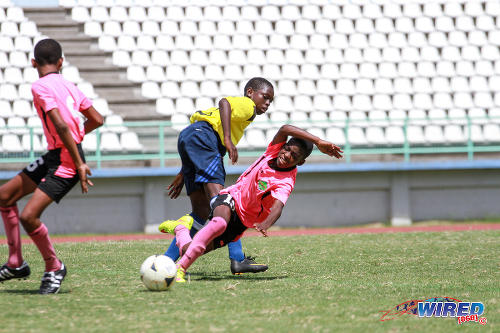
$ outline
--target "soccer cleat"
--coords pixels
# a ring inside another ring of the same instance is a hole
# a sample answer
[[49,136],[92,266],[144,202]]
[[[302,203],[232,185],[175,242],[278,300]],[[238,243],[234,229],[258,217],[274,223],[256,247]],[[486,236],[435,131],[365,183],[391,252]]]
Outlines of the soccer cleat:
[[159,227],[159,231],[163,233],[169,233],[175,235],[175,228],[179,225],[183,225],[189,230],[190,230],[192,226],[194,221],[192,217],[188,214],[183,216],[177,220],[167,220],[161,223]]
[[186,270],[179,264],[176,265],[177,268],[176,283],[184,283],[186,282],[185,278]]
[[30,268],[26,261],[23,261],[22,265],[20,267],[16,268],[11,268],[6,265],[8,264],[4,264],[0,269],[0,282],[3,282],[12,279],[26,279],[30,274]]
[[253,257],[245,256],[245,257],[242,261],[238,261],[233,259],[231,259],[231,265],[230,267],[232,274],[236,275],[240,275],[246,273],[254,273],[263,272],[267,270],[268,266],[263,264],[259,264],[255,262]]
[[60,291],[61,284],[67,274],[67,270],[64,264],[61,261],[61,267],[58,271],[52,272],[45,272],[43,276],[41,281],[41,285],[39,290],[39,294],[56,294]]

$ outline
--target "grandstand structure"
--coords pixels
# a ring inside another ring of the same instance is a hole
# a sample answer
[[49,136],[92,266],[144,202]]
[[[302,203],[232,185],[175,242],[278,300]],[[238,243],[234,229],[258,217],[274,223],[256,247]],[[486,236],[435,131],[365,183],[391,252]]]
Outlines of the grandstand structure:
[[[500,1],[496,0],[77,0],[24,0],[32,4],[55,3],[54,7],[20,7],[21,0],[0,0],[0,182],[16,175],[5,162],[30,162],[44,148],[38,119],[32,107],[30,85],[37,77],[29,62],[34,43],[47,36],[61,41],[65,55],[64,76],[78,85],[94,102],[96,108],[106,116],[105,127],[86,137],[83,144],[88,162],[98,164],[92,175],[98,184],[83,203],[76,187],[68,195],[67,204],[47,209],[46,219],[52,221],[51,230],[58,233],[157,231],[156,224],[167,216],[181,216],[189,205],[187,197],[168,201],[164,188],[179,169],[165,163],[178,160],[175,143],[177,134],[193,111],[214,106],[222,96],[242,94],[242,85],[252,76],[263,76],[274,82],[276,99],[268,111],[249,126],[239,146],[240,165],[227,167],[228,184],[234,183],[249,161],[262,151],[281,124],[293,123],[343,146],[347,162],[353,155],[363,155],[363,163],[316,163],[315,155],[301,169],[297,185],[282,218],[282,226],[317,226],[352,225],[388,220],[394,225],[406,225],[414,221],[434,219],[473,219],[499,216],[500,162],[496,158],[500,150]],[[101,162],[120,161],[119,168],[100,168]],[[415,154],[426,154],[418,162]],[[72,223],[67,223],[65,216],[72,216]]]
[[[146,152],[148,148],[175,151],[175,139],[160,145],[157,138],[164,140],[165,130],[173,135],[187,124],[189,116],[193,111],[214,106],[222,96],[242,94],[242,85],[252,76],[263,76],[274,82],[276,98],[269,111],[248,129],[240,145],[242,149],[262,149],[282,123],[292,123],[346,147],[348,151],[397,153],[420,152],[448,152],[499,151],[500,134],[500,3],[496,0],[336,0],[219,0],[215,1],[145,0],[59,0],[59,8],[19,8],[8,0],[0,0],[0,102],[1,152],[43,151],[39,129],[28,130],[37,120],[31,104],[30,83],[37,78],[29,63],[29,54],[37,40],[45,36],[61,40],[67,61],[62,73],[95,100],[96,108],[105,114],[107,126],[98,137],[92,136],[84,141],[86,151],[118,154],[123,151]],[[154,120],[161,127],[126,126],[133,120]],[[151,144],[151,131],[157,143]]]

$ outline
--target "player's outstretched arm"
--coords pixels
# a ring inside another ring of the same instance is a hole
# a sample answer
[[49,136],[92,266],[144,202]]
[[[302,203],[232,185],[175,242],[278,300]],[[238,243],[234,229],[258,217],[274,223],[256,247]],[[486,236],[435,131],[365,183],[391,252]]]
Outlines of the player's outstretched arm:
[[102,115],[92,106],[91,105],[88,109],[81,111],[84,116],[85,116],[87,120],[85,121],[84,126],[85,134],[89,133],[104,124],[104,119]]
[[88,185],[93,186],[93,183],[86,176],[91,174],[90,168],[85,164],[81,158],[76,144],[71,134],[68,126],[60,114],[59,110],[55,108],[49,111],[48,110],[48,115],[54,126],[58,134],[69,153],[76,167],[80,180],[82,191],[82,193],[88,193]]
[[280,127],[277,133],[274,137],[272,143],[275,144],[285,142],[289,136],[291,136],[302,139],[307,140],[313,143],[317,146],[320,151],[330,156],[333,156],[337,158],[341,158],[343,152],[341,148],[330,142],[323,140],[316,136],[302,129],[292,125],[284,125]]
[[284,205],[281,201],[277,200],[276,200],[271,208],[270,212],[267,218],[262,222],[254,225],[256,230],[260,232],[261,232],[264,237],[267,237],[267,230],[278,220],[281,215]]
[[228,100],[223,97],[219,102],[219,109],[221,121],[224,137],[224,144],[228,152],[229,157],[233,165],[237,162],[238,158],[238,152],[236,147],[233,143],[231,139],[231,106]]
[[172,182],[166,189],[168,191],[168,196],[172,199],[176,199],[180,194],[182,190],[184,183],[184,177],[181,171],[176,176]]

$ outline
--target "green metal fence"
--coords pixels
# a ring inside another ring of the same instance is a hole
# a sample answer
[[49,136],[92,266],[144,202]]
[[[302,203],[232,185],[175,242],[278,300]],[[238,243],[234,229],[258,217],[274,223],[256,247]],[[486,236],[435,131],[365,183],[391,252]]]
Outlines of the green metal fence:
[[[468,160],[473,160],[476,153],[485,153],[500,152],[500,141],[484,141],[475,142],[472,137],[472,125],[491,123],[493,119],[489,118],[467,118],[460,119],[441,119],[443,121],[452,122],[463,121],[460,125],[465,133],[463,142],[451,144],[446,143],[429,145],[425,144],[415,145],[411,144],[407,132],[408,127],[424,121],[431,125],[430,119],[403,119],[355,120],[347,119],[341,122],[328,121],[327,126],[342,128],[345,138],[345,142],[343,146],[345,162],[350,162],[353,155],[389,154],[401,156],[406,161],[410,161],[413,154],[466,154]],[[178,159],[176,144],[177,136],[182,125],[173,123],[169,121],[142,121],[140,122],[126,122],[119,126],[124,126],[129,130],[137,133],[144,149],[132,151],[123,150],[115,151],[101,149],[102,132],[111,131],[114,125],[106,125],[102,128],[95,131],[96,139],[96,149],[85,150],[87,161],[96,162],[97,168],[101,168],[103,162],[112,161],[157,161],[162,168],[169,159]],[[353,127],[360,127],[367,128],[371,126],[384,127],[395,124],[396,121],[402,129],[404,134],[404,143],[393,145],[376,145],[372,144],[360,145],[352,144],[349,139],[349,129]],[[0,153],[0,164],[11,163],[28,163],[43,152],[34,150],[33,140],[35,133],[35,127],[24,127],[30,135],[30,148],[20,152],[8,151],[5,146]],[[239,155],[243,157],[257,157],[263,152],[268,143],[263,141],[261,147],[247,148],[239,147]],[[325,121],[318,122],[310,121],[302,121],[298,126],[307,128],[321,125],[325,131]],[[266,122],[266,125],[277,130],[282,123],[276,123]],[[312,154],[321,155],[319,151],[315,150]],[[252,126],[259,126],[259,122],[257,121]],[[19,128],[6,128],[7,131]],[[440,119],[431,119],[438,122]]]

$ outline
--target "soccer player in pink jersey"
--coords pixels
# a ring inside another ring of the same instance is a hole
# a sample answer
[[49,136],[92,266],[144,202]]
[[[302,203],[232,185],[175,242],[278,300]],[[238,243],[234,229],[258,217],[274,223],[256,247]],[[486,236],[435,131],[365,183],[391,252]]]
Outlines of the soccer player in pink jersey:
[[[59,72],[63,62],[61,45],[53,39],[45,39],[38,42],[34,49],[33,67],[37,69],[40,78],[32,86],[34,104],[43,126],[43,130],[48,144],[48,152],[31,163],[12,179],[0,187],[0,210],[5,227],[8,242],[9,254],[8,261],[0,269],[0,282],[12,279],[21,279],[30,276],[30,268],[22,256],[19,223],[20,222],[39,250],[45,262],[45,269],[39,290],[39,294],[52,294],[58,292],[67,271],[65,265],[57,258],[46,227],[40,220],[41,213],[54,201],[58,203],[79,180],[83,194],[94,184],[86,177],[91,174],[90,168],[86,165],[81,143],[85,135],[103,124],[103,118],[94,108],[91,102],[74,84],[65,80]],[[17,201],[29,193],[34,193],[19,216],[17,205]],[[86,120],[80,119],[80,113]]]
[[[175,234],[182,257],[177,264],[177,282],[185,282],[184,276],[186,271],[198,257],[210,251],[221,247],[232,241],[239,239],[247,228],[254,228],[267,237],[267,231],[280,217],[284,206],[295,185],[297,170],[296,166],[303,164],[312,151],[314,143],[320,151],[330,156],[341,158],[342,150],[334,144],[319,138],[299,128],[289,125],[284,125],[279,130],[268,147],[265,153],[242,174],[234,185],[222,190],[211,204],[211,220],[191,239],[188,227],[179,221],[172,221],[168,227],[168,232]],[[287,142],[288,135],[293,137]]]

